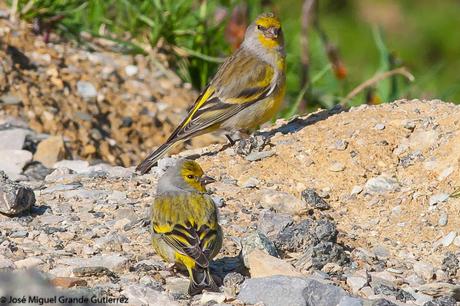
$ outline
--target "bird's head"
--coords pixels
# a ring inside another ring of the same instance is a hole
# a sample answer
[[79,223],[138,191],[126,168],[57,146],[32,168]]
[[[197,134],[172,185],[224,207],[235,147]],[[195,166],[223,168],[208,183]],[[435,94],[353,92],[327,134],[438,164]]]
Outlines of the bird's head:
[[205,175],[202,169],[198,163],[194,161],[185,159],[177,161],[176,165],[169,168],[166,172],[160,179],[158,186],[158,192],[161,193],[167,191],[180,190],[187,191],[191,191],[206,192],[206,185],[216,181],[212,178]]
[[245,41],[251,42],[251,44],[258,43],[265,48],[270,49],[276,48],[284,46],[284,40],[280,20],[272,13],[265,13],[258,16],[254,22],[248,27],[245,37]]

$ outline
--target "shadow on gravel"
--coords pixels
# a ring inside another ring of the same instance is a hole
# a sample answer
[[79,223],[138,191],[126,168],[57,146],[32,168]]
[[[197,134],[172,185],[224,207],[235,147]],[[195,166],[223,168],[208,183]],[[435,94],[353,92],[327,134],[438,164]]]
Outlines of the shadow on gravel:
[[297,132],[306,127],[310,125],[316,124],[318,122],[325,120],[330,117],[338,114],[347,111],[347,109],[339,105],[335,105],[332,109],[328,110],[323,110],[319,112],[311,114],[307,118],[303,118],[297,117],[291,120],[283,126],[277,128],[270,131],[257,133],[260,135],[270,138],[274,136],[275,134],[279,132],[283,134],[288,134]]

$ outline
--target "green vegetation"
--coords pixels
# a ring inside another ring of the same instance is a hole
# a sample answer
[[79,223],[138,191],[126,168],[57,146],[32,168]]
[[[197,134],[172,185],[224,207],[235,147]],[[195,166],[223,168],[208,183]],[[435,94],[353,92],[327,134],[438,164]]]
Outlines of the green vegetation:
[[[350,105],[385,102],[403,97],[412,98],[439,98],[460,103],[460,40],[455,37],[460,25],[460,4],[455,0],[444,0],[435,4],[428,0],[388,0],[376,1],[356,0],[338,1],[330,0],[316,1],[320,5],[313,9],[314,14],[307,32],[309,60],[309,82],[302,84],[301,45],[301,24],[303,0],[283,1],[195,0],[19,0],[16,10],[21,17],[40,26],[40,32],[51,30],[84,42],[80,34],[84,31],[96,36],[106,37],[119,43],[122,52],[148,53],[152,50],[166,55],[171,66],[185,80],[198,89],[202,88],[213,75],[222,59],[231,53],[231,44],[225,30],[230,21],[236,25],[232,12],[237,5],[241,8],[242,16],[252,21],[262,11],[276,11],[282,20],[286,39],[288,59],[288,84],[287,107],[281,114],[287,117],[299,111],[311,110],[320,107],[332,107],[343,100],[356,86],[380,73],[404,66],[415,76],[415,82],[409,82],[405,77],[395,74],[368,87],[348,101]],[[331,60],[330,46],[338,48],[331,53],[335,60]]]

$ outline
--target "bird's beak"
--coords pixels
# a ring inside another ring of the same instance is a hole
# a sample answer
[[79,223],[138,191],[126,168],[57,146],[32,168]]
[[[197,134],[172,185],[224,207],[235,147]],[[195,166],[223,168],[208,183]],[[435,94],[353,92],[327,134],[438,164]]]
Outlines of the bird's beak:
[[207,176],[202,176],[200,179],[200,181],[202,185],[206,185],[212,183],[216,181],[214,178]]
[[274,27],[268,29],[268,31],[267,36],[272,39],[276,39],[278,37],[280,30],[281,29],[273,28]]

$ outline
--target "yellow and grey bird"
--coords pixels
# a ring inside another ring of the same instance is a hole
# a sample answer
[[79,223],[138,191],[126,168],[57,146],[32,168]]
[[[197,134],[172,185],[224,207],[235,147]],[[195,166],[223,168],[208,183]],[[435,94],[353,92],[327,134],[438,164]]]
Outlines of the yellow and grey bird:
[[166,142],[150,154],[135,169],[143,174],[149,171],[152,166],[176,144],[182,142],[199,135],[219,130],[224,132],[232,144],[233,142],[229,135],[236,132],[243,134],[248,134],[254,130],[261,124],[272,118],[278,111],[282,103],[285,92],[285,60],[284,41],[280,20],[271,13],[266,13],[261,15],[247,28],[244,40],[240,48],[221,65],[214,77],[199,96],[185,118],[169,137]]
[[164,260],[186,268],[190,276],[189,295],[201,293],[203,289],[217,292],[218,288],[210,274],[209,265],[210,260],[217,255],[222,245],[222,230],[218,222],[217,206],[206,192],[206,185],[216,180],[204,175],[202,168],[196,162],[188,160],[179,160],[175,166],[169,168],[159,181],[157,188],[157,195],[152,208],[152,243],[155,250]]

